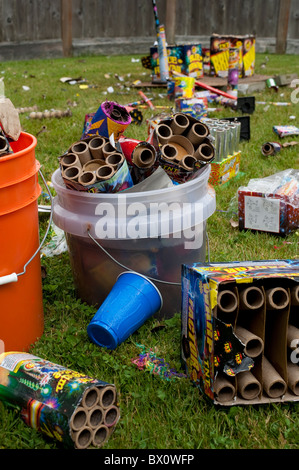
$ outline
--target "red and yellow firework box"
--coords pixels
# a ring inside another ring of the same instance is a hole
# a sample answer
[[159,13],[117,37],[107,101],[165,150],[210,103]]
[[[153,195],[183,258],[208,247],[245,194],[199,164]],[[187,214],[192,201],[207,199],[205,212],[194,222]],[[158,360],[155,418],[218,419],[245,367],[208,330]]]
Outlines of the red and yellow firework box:
[[230,47],[230,37],[217,35],[216,34],[211,36],[210,41],[210,75],[224,78],[228,76],[229,49]]
[[246,404],[262,404],[276,402],[299,401],[299,259],[295,260],[269,260],[259,261],[182,265],[181,353],[182,364],[190,379],[204,395],[208,397],[216,404],[227,406]]
[[252,76],[254,75],[255,67],[255,45],[256,41],[255,36],[251,35],[238,36],[230,35],[223,35],[213,34],[210,39],[210,76],[228,77],[229,48],[236,47],[239,49],[239,77],[242,78]]
[[240,151],[226,158],[219,162],[211,162],[211,170],[209,178],[209,183],[213,186],[218,186],[223,184],[227,182],[237,175],[239,171],[240,167],[241,159],[241,153]]

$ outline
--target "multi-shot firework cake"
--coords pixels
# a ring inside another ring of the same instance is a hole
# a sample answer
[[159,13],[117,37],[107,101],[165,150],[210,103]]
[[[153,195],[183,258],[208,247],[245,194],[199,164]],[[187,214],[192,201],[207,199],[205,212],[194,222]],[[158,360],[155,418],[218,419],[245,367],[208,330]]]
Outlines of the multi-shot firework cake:
[[0,355],[0,400],[9,406],[19,410],[22,418],[27,425],[56,440],[66,447],[74,447],[80,449],[91,447],[100,447],[106,442],[113,431],[119,419],[120,414],[117,399],[117,392],[115,386],[61,366],[27,353],[19,352],[7,352]]

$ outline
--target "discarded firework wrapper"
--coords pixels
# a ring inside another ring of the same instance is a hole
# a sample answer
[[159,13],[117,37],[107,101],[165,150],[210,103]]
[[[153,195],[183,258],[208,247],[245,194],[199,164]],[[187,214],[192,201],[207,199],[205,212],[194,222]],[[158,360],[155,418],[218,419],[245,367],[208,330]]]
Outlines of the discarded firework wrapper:
[[291,125],[276,125],[278,126],[273,126],[273,131],[281,138],[291,135],[299,135],[299,128],[295,126]]
[[209,137],[209,131],[206,125],[194,118],[183,113],[177,113],[160,120],[159,117],[150,123],[148,142],[152,143],[158,152],[158,158],[159,164],[173,181],[179,183],[183,183],[195,177],[202,168],[213,160],[214,156],[214,147]]
[[25,423],[61,443],[67,447],[86,448],[91,445],[100,447],[106,442],[113,431],[119,418],[119,408],[117,402],[117,394],[115,386],[64,367],[33,355],[21,352],[8,352],[0,355],[0,399],[9,406],[20,410],[21,416]]
[[67,188],[86,192],[97,193],[101,192],[110,193],[120,192],[134,185],[130,173],[128,165],[121,151],[110,143],[108,138],[101,136],[95,136],[73,143],[65,154],[60,157],[60,167],[63,180]]
[[96,135],[101,135],[108,138],[114,133],[114,139],[118,140],[120,135],[122,134],[131,122],[131,117],[125,107],[120,105],[115,102],[109,101],[104,101],[94,115],[90,117],[85,119],[85,125],[83,134],[82,138],[84,138]]
[[280,152],[281,148],[282,147],[280,143],[276,142],[267,142],[263,144],[262,149],[262,154],[265,156],[270,156],[274,155],[279,152]]
[[158,167],[157,154],[155,147],[147,141],[141,141],[121,136],[119,140],[119,144],[126,159],[129,166],[129,168],[134,184],[142,181],[153,173]]

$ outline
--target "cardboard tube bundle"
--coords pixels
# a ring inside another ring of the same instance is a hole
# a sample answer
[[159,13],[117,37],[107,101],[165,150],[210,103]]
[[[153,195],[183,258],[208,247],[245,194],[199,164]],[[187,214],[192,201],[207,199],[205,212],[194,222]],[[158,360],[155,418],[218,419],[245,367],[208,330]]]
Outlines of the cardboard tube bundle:
[[255,399],[261,394],[262,388],[260,383],[253,374],[252,372],[248,371],[243,371],[245,372],[240,372],[237,376],[237,390],[243,399],[248,400],[253,400]]
[[218,374],[214,383],[214,393],[216,394],[217,398],[217,399],[220,403],[224,403],[232,401],[235,397],[236,391],[235,387],[230,379],[223,375]]
[[287,385],[283,379],[270,362],[266,357],[263,357],[263,365],[262,363],[263,371],[263,388],[267,395],[271,398],[277,398],[282,397],[285,393],[287,389]]
[[245,346],[244,351],[244,352],[248,357],[255,358],[257,357],[263,352],[264,344],[262,339],[241,326],[237,325],[235,329],[236,334]]
[[[0,399],[13,408],[21,410],[21,416],[28,425],[57,440],[67,447],[74,447],[78,449],[84,449],[90,446],[101,447],[107,440],[115,428],[120,416],[117,401],[117,392],[113,385],[85,375],[27,353],[19,352],[8,352],[0,355]],[[31,383],[30,387],[25,384]]]

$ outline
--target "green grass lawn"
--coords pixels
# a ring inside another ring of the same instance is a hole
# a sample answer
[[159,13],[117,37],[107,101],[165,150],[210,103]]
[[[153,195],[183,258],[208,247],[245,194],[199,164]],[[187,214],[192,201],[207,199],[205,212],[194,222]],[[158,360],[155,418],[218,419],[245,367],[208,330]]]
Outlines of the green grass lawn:
[[[68,253],[41,259],[48,275],[43,281],[45,328],[43,336],[32,346],[31,352],[43,358],[116,385],[119,395],[121,418],[104,449],[298,449],[298,403],[223,408],[215,407],[186,377],[168,381],[146,371],[140,371],[130,361],[141,353],[138,343],[152,349],[172,367],[181,372],[180,353],[180,312],[166,320],[151,319],[113,352],[100,348],[88,340],[86,328],[95,312],[94,308],[83,303],[76,295]],[[37,136],[36,157],[42,165],[42,170],[48,182],[58,165],[58,158],[70,145],[81,137],[85,114],[96,111],[106,98],[125,105],[139,98],[137,90],[131,86],[135,80],[150,81],[150,71],[143,68],[137,56],[117,56],[105,57],[86,56],[77,58],[6,62],[0,65],[0,74],[4,79],[6,95],[17,108],[37,105],[40,111],[71,108],[72,116],[61,119],[29,119],[29,113],[19,114],[23,130]],[[298,168],[298,146],[285,148],[274,157],[266,158],[261,155],[261,146],[268,141],[278,140],[272,129],[273,125],[298,124],[298,104],[282,107],[256,104],[255,112],[250,116],[251,140],[241,142],[241,166],[239,175],[224,185],[216,188],[217,211],[208,219],[207,229],[209,240],[211,261],[218,262],[239,260],[294,259],[298,257],[298,231],[283,238],[267,233],[241,232],[230,224],[231,213],[236,210],[236,196],[239,186],[246,185],[251,178],[261,178],[288,168]],[[16,410],[8,409],[0,401],[0,449],[58,449],[58,444],[25,425]],[[267,68],[260,68],[267,54],[256,54],[256,74],[276,75],[299,72],[298,56],[268,54]],[[268,88],[255,94],[256,101],[290,101],[292,87],[280,87],[278,92]],[[146,119],[152,116],[152,110],[142,108],[143,122],[141,126],[130,125],[124,135],[142,140],[147,138]],[[154,104],[169,106],[166,89],[144,89],[147,95],[154,98]],[[82,77],[92,86],[86,89],[60,82],[60,78],[66,76],[75,78]],[[238,115],[227,108],[210,115],[214,117],[228,117]],[[47,217],[40,218],[41,236],[46,229]],[[113,94],[107,91],[108,87],[113,87]],[[292,136],[283,141],[297,140]]]

